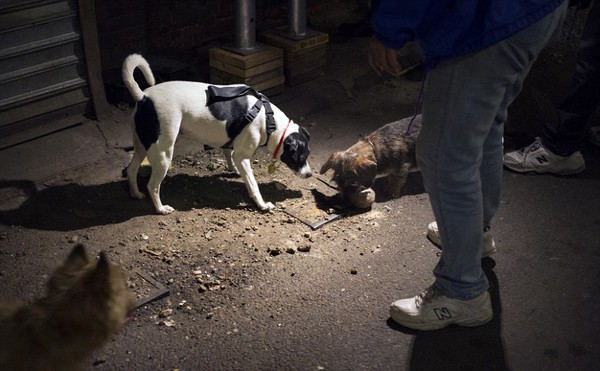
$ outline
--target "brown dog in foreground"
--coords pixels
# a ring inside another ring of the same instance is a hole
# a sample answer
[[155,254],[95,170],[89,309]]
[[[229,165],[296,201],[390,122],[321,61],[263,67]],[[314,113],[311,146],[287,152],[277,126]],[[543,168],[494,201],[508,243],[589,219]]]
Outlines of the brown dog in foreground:
[[134,303],[126,287],[126,282],[120,270],[108,262],[103,252],[97,263],[89,260],[82,245],[77,245],[72,251],[63,264],[54,271],[47,284],[47,294],[30,305],[19,303],[0,303],[0,370],[73,370],[80,369],[84,361],[98,348],[108,341],[116,331],[122,327]]
[[332,179],[337,185],[343,199],[356,208],[369,208],[375,199],[375,192],[372,188],[376,178],[387,177],[384,189],[387,197],[399,197],[409,172],[416,169],[415,148],[416,139],[421,127],[421,115],[418,115],[387,124],[368,135],[346,150],[333,153],[320,170],[320,174],[324,174],[331,168],[334,172]]

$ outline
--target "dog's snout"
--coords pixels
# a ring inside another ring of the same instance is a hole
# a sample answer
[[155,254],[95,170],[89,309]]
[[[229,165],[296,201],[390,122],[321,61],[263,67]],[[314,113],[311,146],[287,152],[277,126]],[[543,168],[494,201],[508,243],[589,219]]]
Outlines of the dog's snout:
[[301,168],[299,172],[299,176],[304,179],[312,176],[312,171],[309,165],[307,164]]

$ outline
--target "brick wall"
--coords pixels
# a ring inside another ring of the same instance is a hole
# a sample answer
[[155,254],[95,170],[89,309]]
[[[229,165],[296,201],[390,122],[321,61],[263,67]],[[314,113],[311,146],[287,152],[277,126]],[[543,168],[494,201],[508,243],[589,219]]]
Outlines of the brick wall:
[[233,36],[234,18],[234,0],[180,0],[178,1],[150,1],[147,7],[148,37],[151,51],[170,49],[193,49],[212,40],[229,38]]
[[[235,0],[95,0],[101,57],[103,70],[119,68],[124,58],[134,52],[145,54],[168,54],[184,50],[199,57],[205,54],[210,47],[234,41],[235,15]],[[287,0],[256,0],[256,18],[255,23],[257,32],[278,26],[287,24]],[[307,0],[307,16],[315,15],[316,25],[327,26],[323,19],[336,18],[338,12],[344,12],[367,0]]]
[[148,49],[148,41],[146,15],[146,5],[156,1],[134,0],[95,0],[96,13],[100,52],[103,70],[116,68],[120,68],[122,62],[126,56],[134,52],[145,54]]

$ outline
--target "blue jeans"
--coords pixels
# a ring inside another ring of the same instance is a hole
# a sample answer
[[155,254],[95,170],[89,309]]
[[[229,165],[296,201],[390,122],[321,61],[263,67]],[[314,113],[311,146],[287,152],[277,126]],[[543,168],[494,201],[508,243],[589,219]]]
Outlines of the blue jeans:
[[478,52],[446,61],[430,71],[427,76],[423,94],[422,127],[417,143],[417,160],[438,226],[443,247],[440,259],[434,270],[436,288],[448,297],[465,300],[480,296],[489,286],[480,262],[484,227],[489,226],[499,206],[503,159],[503,125],[507,117],[507,109],[521,90],[523,82],[540,51],[557,33],[562,23],[567,7],[566,0],[563,5],[535,24],[505,40]]
[[577,59],[574,73],[566,96],[558,109],[558,120],[551,122],[547,122],[543,128],[542,142],[546,148],[558,155],[569,156],[580,149],[583,141],[583,135],[590,118],[600,103],[600,0],[596,0],[589,11],[584,29],[582,33],[577,52]]

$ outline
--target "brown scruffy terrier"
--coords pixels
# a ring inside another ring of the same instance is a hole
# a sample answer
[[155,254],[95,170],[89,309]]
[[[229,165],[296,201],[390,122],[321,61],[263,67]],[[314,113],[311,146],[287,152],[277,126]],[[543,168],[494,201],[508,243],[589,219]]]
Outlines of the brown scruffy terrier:
[[126,282],[120,270],[108,262],[103,252],[97,262],[88,259],[83,245],[76,245],[63,264],[55,270],[48,282],[46,296],[36,300],[33,304],[11,303],[0,304],[0,370],[74,370],[79,369],[92,352],[108,341],[115,332],[123,326],[134,303],[126,287]]
[[343,199],[356,208],[369,208],[375,199],[375,192],[372,188],[376,179],[384,178],[382,189],[386,197],[394,198],[399,197],[409,172],[416,169],[415,148],[415,142],[421,126],[421,114],[387,124],[368,135],[346,150],[334,152],[320,170],[320,174],[324,174],[332,168],[334,172],[332,179],[337,185]]

